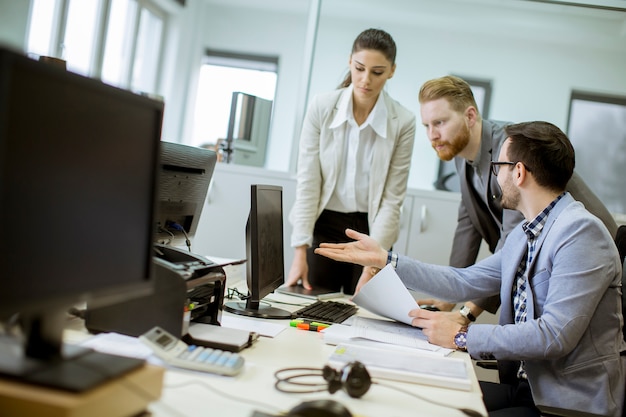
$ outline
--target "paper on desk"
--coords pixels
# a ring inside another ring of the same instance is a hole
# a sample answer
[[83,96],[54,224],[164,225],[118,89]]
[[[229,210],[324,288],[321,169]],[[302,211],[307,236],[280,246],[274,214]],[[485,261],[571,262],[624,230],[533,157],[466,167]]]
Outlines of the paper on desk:
[[441,356],[447,356],[454,350],[445,348],[429,343],[421,329],[402,323],[387,320],[359,317],[358,316],[353,319],[352,325],[334,324],[327,328],[323,332],[325,343],[330,344],[353,343],[359,339],[363,339],[395,345],[408,347],[425,351]]
[[366,346],[351,344],[339,344],[328,360],[331,365],[344,365],[351,362],[358,361],[367,366],[371,376],[381,378],[459,389],[469,391],[471,387],[471,382],[465,361],[458,358],[447,358],[424,355],[423,351],[411,350],[397,350],[381,349],[375,346]]
[[270,337],[274,337],[287,328],[288,324],[287,325],[275,323],[270,323],[266,320],[248,319],[232,316],[234,315],[222,314],[221,325],[224,327],[255,332],[262,336]]
[[151,356],[153,352],[149,347],[144,344],[137,338],[113,332],[108,333],[101,333],[89,339],[82,343],[83,346],[91,348],[99,352],[122,356],[132,357],[141,359],[145,359]]
[[352,299],[358,305],[378,315],[396,320],[410,325],[412,320],[408,315],[409,311],[420,307],[401,280],[390,263],[375,275],[371,280],[366,283]]

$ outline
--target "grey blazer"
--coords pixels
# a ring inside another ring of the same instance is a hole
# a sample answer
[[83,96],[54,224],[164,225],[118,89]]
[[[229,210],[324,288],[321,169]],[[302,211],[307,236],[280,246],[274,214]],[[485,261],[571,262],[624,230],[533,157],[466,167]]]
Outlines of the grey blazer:
[[[326,206],[336,186],[339,171],[343,168],[345,138],[340,129],[329,129],[338,109],[338,102],[343,89],[315,96],[305,116],[299,147],[296,198],[289,217],[293,227],[292,247],[296,236],[312,236],[315,222]],[[369,234],[385,248],[389,249],[397,239],[399,232],[400,209],[405,198],[415,133],[415,115],[382,91],[388,113],[387,130],[387,138],[377,137],[374,146],[374,155],[370,172],[368,219],[370,229]]]
[[[473,170],[464,158],[456,157],[455,164],[460,182],[461,201],[458,212],[458,219],[450,257],[450,266],[463,267],[471,265],[476,261],[482,239],[486,241],[492,253],[499,249],[512,229],[524,219],[519,211],[502,209],[500,202],[501,191],[496,178],[491,172],[490,164],[491,160],[497,160],[502,143],[506,140],[505,125],[510,123],[483,120],[479,167],[479,173],[486,188],[483,194],[477,193],[472,184]],[[611,214],[579,175],[574,173],[566,188],[576,200],[581,201],[590,212],[600,218],[614,238],[618,226]],[[488,298],[474,301],[477,305],[493,313],[499,308],[498,299]]]
[[397,265],[397,273],[408,288],[425,292],[437,297],[449,297],[453,293],[456,301],[499,293],[502,304],[499,325],[475,324],[469,326],[467,343],[468,351],[474,359],[524,360],[534,400],[540,409],[563,409],[604,416],[621,416],[626,381],[625,360],[619,353],[626,350],[622,334],[621,291],[621,267],[617,250],[612,237],[600,220],[584,209],[583,205],[568,194],[559,201],[550,214],[536,244],[535,254],[529,269],[528,304],[528,322],[513,325],[512,290],[517,268],[522,256],[527,249],[527,240],[520,225],[514,229],[500,251],[470,267],[456,268],[426,264],[401,256]]

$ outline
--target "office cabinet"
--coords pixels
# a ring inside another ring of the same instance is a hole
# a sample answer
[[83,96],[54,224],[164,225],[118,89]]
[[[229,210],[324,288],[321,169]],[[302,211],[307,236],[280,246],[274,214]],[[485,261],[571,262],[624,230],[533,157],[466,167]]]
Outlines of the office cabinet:
[[425,262],[444,265],[448,264],[456,224],[458,208],[460,197],[460,193],[432,190],[412,190],[408,191],[402,211],[400,236],[393,249],[398,252]]
[[283,187],[283,211],[284,215],[283,226],[283,231],[285,251],[285,266],[287,274],[293,258],[293,250],[290,246],[291,225],[288,220],[288,215],[295,199],[296,179],[288,173],[270,171],[260,168],[223,163],[219,163],[216,167],[193,243],[193,252],[209,256],[213,256],[222,258],[245,259],[246,255],[245,236],[245,229],[250,208],[251,192],[251,184],[258,184],[277,185]]

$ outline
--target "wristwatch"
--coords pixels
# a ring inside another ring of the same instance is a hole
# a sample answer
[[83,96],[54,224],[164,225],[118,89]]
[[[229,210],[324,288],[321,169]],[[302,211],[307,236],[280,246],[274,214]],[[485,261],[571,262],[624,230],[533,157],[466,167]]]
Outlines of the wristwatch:
[[461,315],[471,322],[473,322],[477,319],[476,318],[472,313],[471,310],[468,306],[464,305],[459,311],[460,315]]
[[457,349],[464,351],[467,351],[466,342],[467,344],[467,333],[468,327],[466,326],[462,326],[459,330],[455,336],[453,341]]

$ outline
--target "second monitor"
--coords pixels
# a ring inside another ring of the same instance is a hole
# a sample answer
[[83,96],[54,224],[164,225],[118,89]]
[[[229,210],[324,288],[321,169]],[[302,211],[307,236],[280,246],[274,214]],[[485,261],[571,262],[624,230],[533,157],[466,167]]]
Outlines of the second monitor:
[[161,141],[160,166],[158,189],[158,197],[156,212],[156,223],[155,242],[178,247],[186,247],[191,252],[191,242],[197,229],[217,160],[217,156],[214,151],[173,142]]
[[225,303],[224,310],[236,314],[262,318],[289,319],[292,314],[288,311],[273,307],[266,303],[262,303],[262,299],[284,283],[284,256],[282,186],[252,184],[251,189],[251,206],[246,228],[247,283],[248,289],[248,295],[245,301]]

